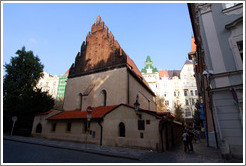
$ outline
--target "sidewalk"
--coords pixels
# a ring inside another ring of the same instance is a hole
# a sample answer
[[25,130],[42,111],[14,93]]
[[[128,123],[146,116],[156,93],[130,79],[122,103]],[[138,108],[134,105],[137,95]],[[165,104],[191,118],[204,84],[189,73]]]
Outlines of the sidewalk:
[[3,138],[4,140],[8,140],[21,142],[46,146],[58,148],[65,149],[80,151],[90,153],[98,154],[107,156],[118,157],[136,160],[141,160],[142,157],[149,154],[155,152],[148,150],[144,150],[125,148],[118,147],[102,146],[94,144],[86,144],[73,142],[63,141],[50,140],[41,138],[29,137],[16,136],[12,136],[4,135]]
[[80,151],[90,153],[98,154],[107,156],[118,157],[136,160],[143,163],[242,163],[243,161],[234,159],[228,160],[223,159],[221,156],[220,150],[215,148],[207,147],[205,139],[202,139],[201,142],[193,144],[194,152],[184,152],[182,143],[178,144],[173,148],[165,152],[159,153],[154,151],[125,148],[117,147],[103,146],[92,144],[87,144],[72,142],[51,140],[40,138],[29,137],[13,136],[4,135],[3,138],[5,140],[9,140],[22,142],[31,144],[35,144],[52,147]]

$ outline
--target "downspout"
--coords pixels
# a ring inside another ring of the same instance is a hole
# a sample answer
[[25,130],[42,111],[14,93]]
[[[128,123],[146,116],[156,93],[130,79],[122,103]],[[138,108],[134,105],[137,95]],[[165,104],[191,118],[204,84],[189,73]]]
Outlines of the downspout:
[[163,125],[162,124],[163,120],[160,120],[159,123],[159,131],[161,139],[161,148],[162,152],[164,152],[163,145]]
[[[208,95],[210,103],[209,105],[211,110],[212,121],[214,129],[216,143],[216,147],[217,149],[219,148],[218,143],[217,133],[215,124],[214,115],[216,115],[217,124],[218,126],[221,139],[222,139],[222,136],[219,121],[218,123],[217,113],[217,109],[215,105],[214,107],[216,111],[214,114],[213,107],[214,103],[212,99],[211,93],[210,89],[211,90],[209,86],[208,88]],[[209,74],[208,77],[209,84],[210,86],[211,81],[211,77]]]
[[100,127],[100,146],[102,146],[102,142],[103,130],[103,126],[101,125],[101,121],[97,121]]

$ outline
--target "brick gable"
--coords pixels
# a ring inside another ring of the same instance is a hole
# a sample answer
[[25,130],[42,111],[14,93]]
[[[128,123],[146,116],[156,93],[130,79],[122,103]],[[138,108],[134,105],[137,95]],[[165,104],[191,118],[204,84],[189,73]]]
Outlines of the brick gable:
[[86,42],[83,42],[82,47],[81,45],[81,50],[77,55],[75,59],[75,63],[72,65],[69,73],[69,77],[74,77],[88,73],[92,72],[96,72],[104,69],[117,67],[126,66],[127,62],[127,56],[120,46],[119,44],[114,38],[113,33],[109,32],[108,28],[101,19],[99,15],[96,22],[92,25],[91,32],[88,33],[86,38]]

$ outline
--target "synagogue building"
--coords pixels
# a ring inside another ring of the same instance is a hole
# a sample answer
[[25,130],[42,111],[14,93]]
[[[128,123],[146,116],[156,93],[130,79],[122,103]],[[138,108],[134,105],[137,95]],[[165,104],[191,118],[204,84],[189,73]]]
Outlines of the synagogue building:
[[[159,150],[164,151],[168,149],[181,139],[182,129],[182,124],[178,122],[173,121],[173,117],[168,112],[156,113],[156,95],[151,89],[133,61],[124,51],[102,20],[99,15],[97,20],[92,26],[91,31],[87,34],[86,39],[82,44],[80,50],[75,57],[75,61],[71,66],[68,75],[64,98],[63,111],[52,110],[45,113],[36,115],[33,123],[32,136],[41,136],[50,139],[68,140],[81,142],[85,142],[103,145],[137,148]],[[90,105],[92,108],[92,112],[89,117],[86,111]]]

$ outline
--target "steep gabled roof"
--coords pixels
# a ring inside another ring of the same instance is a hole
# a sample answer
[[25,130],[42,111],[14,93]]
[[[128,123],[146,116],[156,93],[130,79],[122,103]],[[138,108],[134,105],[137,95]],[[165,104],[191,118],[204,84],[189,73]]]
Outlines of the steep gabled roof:
[[124,51],[120,46],[117,40],[116,40],[111,32],[98,15],[96,22],[92,25],[91,30],[86,37],[86,42],[82,43],[80,52],[76,55],[75,61],[70,68],[68,78],[71,78],[89,74],[106,71],[111,69],[123,67],[127,67],[138,80],[151,94],[155,95],[143,77],[135,64],[132,60]]
[[181,70],[168,70],[168,76],[170,77],[174,77],[175,76],[180,77],[180,74]]

